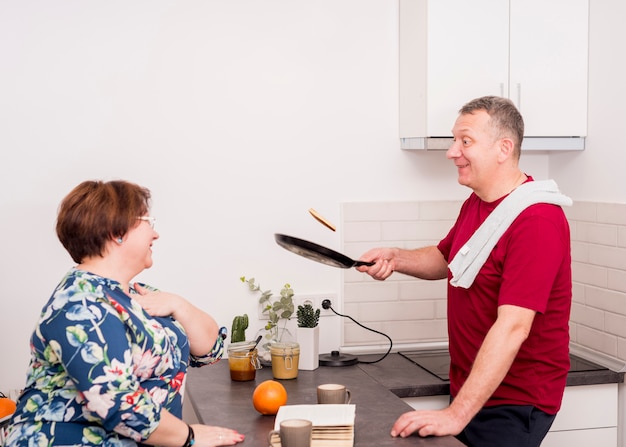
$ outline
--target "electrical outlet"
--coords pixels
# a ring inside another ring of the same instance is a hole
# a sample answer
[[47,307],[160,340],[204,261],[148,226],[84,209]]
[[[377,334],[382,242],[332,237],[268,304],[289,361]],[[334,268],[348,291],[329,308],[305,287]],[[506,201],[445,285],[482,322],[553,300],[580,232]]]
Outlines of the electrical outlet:
[[331,316],[335,314],[329,309],[324,309],[322,306],[322,301],[326,299],[331,301],[332,305],[336,305],[337,298],[336,294],[332,293],[321,293],[319,294],[296,294],[294,297],[295,312],[297,312],[298,305],[303,305],[309,303],[315,309],[320,308],[320,317],[327,316]]

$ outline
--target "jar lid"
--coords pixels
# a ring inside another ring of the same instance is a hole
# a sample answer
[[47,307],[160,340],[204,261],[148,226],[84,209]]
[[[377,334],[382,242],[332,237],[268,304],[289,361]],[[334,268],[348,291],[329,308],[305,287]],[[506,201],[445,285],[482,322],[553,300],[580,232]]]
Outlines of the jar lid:
[[295,342],[278,342],[270,344],[270,351],[272,354],[299,353],[300,348],[299,343]]
[[228,348],[228,352],[242,352],[249,351],[253,348],[255,347],[256,343],[255,341],[241,341],[243,342],[238,342],[229,344]]

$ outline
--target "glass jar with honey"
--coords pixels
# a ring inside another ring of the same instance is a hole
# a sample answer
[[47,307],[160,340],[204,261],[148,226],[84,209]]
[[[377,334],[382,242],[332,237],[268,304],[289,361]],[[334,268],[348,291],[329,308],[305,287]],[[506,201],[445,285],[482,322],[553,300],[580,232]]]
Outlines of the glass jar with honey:
[[259,360],[255,341],[244,341],[230,344],[228,348],[228,357],[231,380],[236,381],[250,381],[255,379],[256,375],[256,370],[262,367]]
[[272,362],[272,369],[273,377],[277,379],[292,379],[297,377],[298,371],[300,352],[300,345],[296,342],[287,342],[285,343],[273,343],[270,347]]

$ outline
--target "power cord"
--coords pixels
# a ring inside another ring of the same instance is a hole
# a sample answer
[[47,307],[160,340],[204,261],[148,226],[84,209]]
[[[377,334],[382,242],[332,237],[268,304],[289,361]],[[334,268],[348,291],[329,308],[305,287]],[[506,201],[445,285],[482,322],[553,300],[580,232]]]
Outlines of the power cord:
[[388,356],[391,351],[393,344],[392,339],[386,334],[376,330],[367,327],[360,323],[350,316],[339,313],[332,308],[331,301],[328,299],[324,299],[322,302],[322,308],[328,310],[329,308],[332,312],[341,317],[348,318],[356,324],[361,327],[372,332],[382,335],[388,339],[390,344],[387,352],[380,358],[374,361],[358,361],[359,363],[368,364],[373,364],[377,363],[381,361]]

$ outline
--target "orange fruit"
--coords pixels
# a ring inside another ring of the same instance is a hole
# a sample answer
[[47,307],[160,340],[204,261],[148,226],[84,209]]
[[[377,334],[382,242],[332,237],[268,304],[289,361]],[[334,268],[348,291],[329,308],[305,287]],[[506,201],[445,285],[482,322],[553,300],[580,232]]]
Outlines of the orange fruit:
[[278,411],[279,407],[287,403],[287,392],[282,384],[273,380],[266,380],[258,385],[253,392],[252,401],[255,409],[263,415],[275,415]]
[[4,397],[0,397],[0,418],[7,417],[5,416],[11,415],[15,412],[16,408],[16,403],[11,399]]

